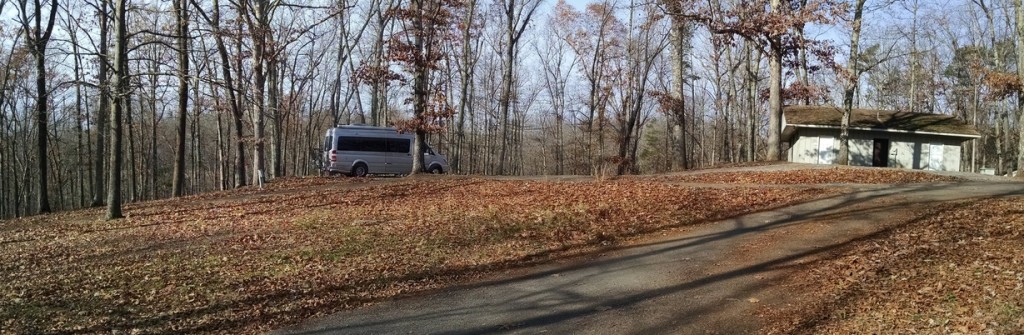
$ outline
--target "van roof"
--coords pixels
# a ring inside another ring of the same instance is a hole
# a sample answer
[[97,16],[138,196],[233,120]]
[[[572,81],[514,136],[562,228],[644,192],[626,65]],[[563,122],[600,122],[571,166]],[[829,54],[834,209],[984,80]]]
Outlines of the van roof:
[[383,130],[398,131],[395,127],[387,127],[375,126],[364,124],[350,124],[348,125],[338,125],[334,128],[347,129],[370,130]]
[[360,136],[366,136],[411,137],[415,134],[406,132],[404,133],[393,127],[382,127],[363,125],[340,125],[328,129],[326,134],[337,136],[341,134],[350,134]]

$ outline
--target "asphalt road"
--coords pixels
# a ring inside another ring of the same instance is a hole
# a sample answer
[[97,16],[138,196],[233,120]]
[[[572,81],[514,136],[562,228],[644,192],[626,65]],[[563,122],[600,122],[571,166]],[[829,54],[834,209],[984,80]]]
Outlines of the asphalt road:
[[795,266],[825,255],[831,250],[878,232],[888,223],[908,222],[927,215],[937,202],[961,199],[1024,195],[1024,183],[965,182],[956,184],[925,184],[902,186],[868,186],[834,197],[703,225],[647,243],[568,263],[546,265],[524,271],[511,272],[485,283],[448,289],[425,295],[397,299],[364,308],[340,313],[272,332],[278,334],[586,334],[756,334],[763,320],[758,315],[767,309],[800,303],[786,283]]

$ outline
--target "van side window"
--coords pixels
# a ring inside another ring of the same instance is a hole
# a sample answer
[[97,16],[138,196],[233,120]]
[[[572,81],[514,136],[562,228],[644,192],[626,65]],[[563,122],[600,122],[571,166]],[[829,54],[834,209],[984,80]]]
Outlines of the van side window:
[[387,152],[387,146],[386,139],[381,138],[357,137],[344,136],[339,137],[337,146],[339,151],[352,151],[375,152]]
[[331,143],[331,139],[333,138],[329,135],[327,136],[326,136],[324,144],[324,150],[327,151],[332,150]]
[[395,153],[410,153],[410,139],[387,139],[388,152]]

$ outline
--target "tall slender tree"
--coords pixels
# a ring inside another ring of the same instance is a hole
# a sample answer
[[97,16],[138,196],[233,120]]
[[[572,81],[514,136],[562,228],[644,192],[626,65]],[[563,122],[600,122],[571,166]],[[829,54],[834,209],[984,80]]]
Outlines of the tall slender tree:
[[106,139],[108,135],[106,126],[109,122],[108,118],[110,98],[110,90],[108,68],[109,70],[108,44],[110,15],[109,11],[110,5],[109,0],[99,0],[96,12],[99,23],[99,30],[98,53],[96,54],[97,64],[98,103],[96,117],[96,149],[93,160],[94,170],[92,185],[92,207],[98,207],[103,205],[106,198],[104,172],[105,162],[109,161],[107,155],[107,146]]
[[465,129],[467,114],[473,111],[473,94],[476,64],[480,54],[474,51],[475,42],[474,35],[478,33],[475,28],[478,0],[467,0],[461,30],[462,36],[461,43],[462,51],[459,64],[459,79],[460,83],[459,108],[456,124],[454,149],[451,167],[458,172],[465,172],[463,156],[466,149],[466,138]]
[[[35,119],[37,135],[37,168],[39,176],[37,180],[38,192],[37,202],[38,212],[47,213],[51,211],[48,195],[49,162],[48,158],[49,112],[48,114],[49,94],[47,87],[47,79],[46,62],[47,46],[50,41],[58,10],[58,0],[51,0],[48,16],[43,11],[43,6],[39,0],[33,0],[31,8],[26,0],[18,0],[19,20],[22,26],[22,30],[26,37],[26,42],[35,61],[36,81]],[[42,23],[45,14],[47,18],[44,26]]]
[[176,19],[176,43],[178,58],[178,83],[177,106],[178,118],[177,137],[172,192],[173,197],[183,196],[185,175],[185,147],[188,114],[189,66],[190,46],[189,35],[188,0],[172,0]]
[[[254,142],[253,171],[253,183],[262,182],[266,171],[265,154],[265,118],[267,111],[266,94],[267,88],[268,65],[272,60],[273,51],[271,21],[277,8],[281,4],[281,0],[256,0],[239,2],[237,8],[247,27],[252,40],[253,58],[253,82],[252,89],[253,101],[252,118]],[[270,67],[271,71],[275,67]]]
[[502,54],[503,58],[502,88],[501,97],[499,101],[500,107],[502,133],[501,134],[502,140],[499,158],[497,174],[501,175],[505,174],[505,167],[508,160],[507,154],[509,139],[509,118],[510,108],[512,104],[514,80],[513,74],[519,47],[519,43],[536,10],[540,4],[540,0],[502,0],[501,4],[505,22],[505,32],[504,49]]
[[662,0],[666,10],[671,16],[669,37],[671,46],[670,51],[670,59],[672,70],[672,81],[673,87],[669,95],[670,99],[666,105],[669,115],[672,119],[672,144],[673,151],[672,170],[678,170],[689,169],[688,151],[686,145],[687,140],[686,129],[685,84],[689,69],[689,64],[686,60],[691,46],[690,41],[692,30],[692,23],[685,17],[681,1],[669,0]]
[[110,120],[110,157],[106,219],[111,220],[123,217],[122,208],[122,180],[121,171],[123,162],[122,141],[122,120],[125,104],[129,103],[128,95],[129,81],[127,74],[128,69],[127,48],[127,27],[126,0],[113,0],[114,16],[114,61],[112,83],[113,87]]
[[192,3],[197,12],[210,26],[213,31],[213,36],[220,62],[221,75],[223,79],[223,85],[227,94],[228,106],[232,115],[235,147],[234,164],[234,187],[246,186],[245,140],[243,133],[244,112],[241,106],[240,97],[236,83],[233,76],[232,64],[224,38],[228,33],[221,25],[221,12],[219,0],[212,0],[212,8],[209,16],[194,0]]
[[860,81],[859,54],[859,46],[863,15],[863,11],[866,0],[856,0],[854,5],[850,49],[847,67],[844,74],[846,82],[844,88],[844,106],[839,139],[840,143],[837,163],[843,165],[849,165],[849,128],[854,100],[854,94]]

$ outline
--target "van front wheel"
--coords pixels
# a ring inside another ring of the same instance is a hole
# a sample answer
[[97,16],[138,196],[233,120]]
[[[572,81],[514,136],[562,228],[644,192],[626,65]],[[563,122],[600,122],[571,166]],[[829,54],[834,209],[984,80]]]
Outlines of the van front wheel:
[[432,166],[428,171],[428,173],[433,174],[442,174],[443,172],[443,170],[438,166]]
[[363,177],[367,176],[368,172],[367,167],[365,164],[360,163],[360,164],[355,165],[352,170],[351,176],[356,177]]

